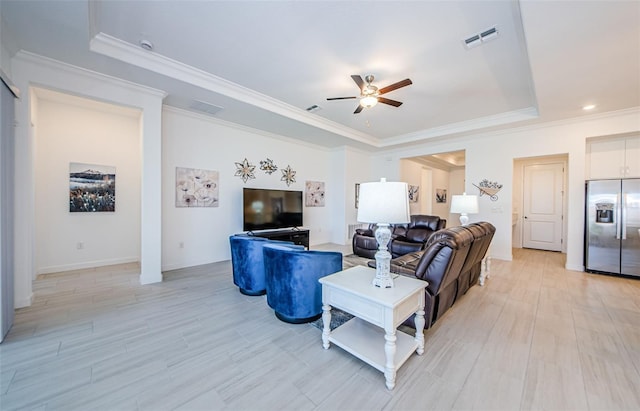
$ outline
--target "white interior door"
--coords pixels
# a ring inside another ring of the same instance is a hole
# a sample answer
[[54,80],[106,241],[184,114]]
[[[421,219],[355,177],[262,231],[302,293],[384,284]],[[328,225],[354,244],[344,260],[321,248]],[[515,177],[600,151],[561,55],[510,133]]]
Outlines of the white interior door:
[[523,247],[545,250],[556,251],[562,251],[563,199],[564,163],[551,163],[547,164],[529,165],[524,167],[523,202]]

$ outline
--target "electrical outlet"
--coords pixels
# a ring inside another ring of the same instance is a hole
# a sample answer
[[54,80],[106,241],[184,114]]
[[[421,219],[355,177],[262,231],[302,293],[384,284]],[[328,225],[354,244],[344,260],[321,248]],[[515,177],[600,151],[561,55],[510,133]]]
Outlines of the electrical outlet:
[[179,242],[179,248],[182,249],[184,248],[184,242],[180,241],[182,242]]

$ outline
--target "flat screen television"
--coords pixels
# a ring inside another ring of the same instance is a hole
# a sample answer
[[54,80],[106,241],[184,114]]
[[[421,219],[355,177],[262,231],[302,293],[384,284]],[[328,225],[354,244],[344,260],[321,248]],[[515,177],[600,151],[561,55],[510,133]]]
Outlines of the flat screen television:
[[265,189],[243,188],[243,230],[248,231],[300,227],[303,225],[303,203],[301,191]]

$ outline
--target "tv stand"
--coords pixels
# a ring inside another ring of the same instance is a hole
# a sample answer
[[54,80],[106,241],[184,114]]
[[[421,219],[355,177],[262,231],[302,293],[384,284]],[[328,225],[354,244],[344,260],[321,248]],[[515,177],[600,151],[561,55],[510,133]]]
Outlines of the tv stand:
[[309,230],[302,230],[298,228],[292,228],[294,229],[282,230],[266,231],[250,232],[247,234],[255,236],[262,237],[274,240],[287,241],[293,242],[294,244],[301,245],[308,249],[309,247]]

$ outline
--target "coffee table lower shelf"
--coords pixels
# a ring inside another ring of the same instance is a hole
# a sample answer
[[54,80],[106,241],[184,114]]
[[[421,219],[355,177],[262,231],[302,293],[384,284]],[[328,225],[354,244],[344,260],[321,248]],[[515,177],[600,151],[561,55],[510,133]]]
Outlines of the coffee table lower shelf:
[[[386,359],[384,347],[385,345],[385,331],[380,327],[373,325],[362,319],[355,317],[332,331],[329,337],[329,341],[372,366],[380,371],[384,372]],[[396,353],[394,359],[394,364],[396,369],[400,367],[418,348],[418,344],[413,336],[410,336],[400,331],[396,331]]]

